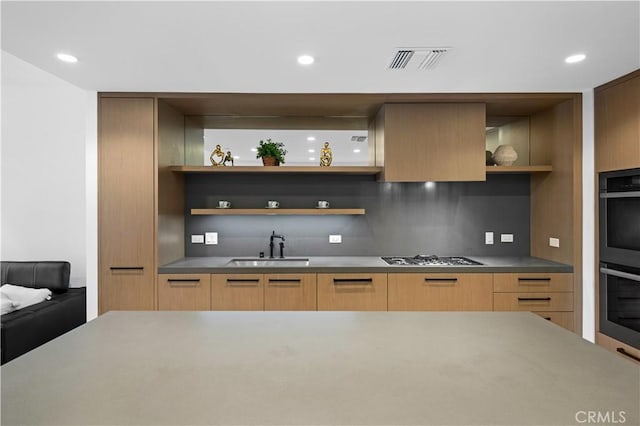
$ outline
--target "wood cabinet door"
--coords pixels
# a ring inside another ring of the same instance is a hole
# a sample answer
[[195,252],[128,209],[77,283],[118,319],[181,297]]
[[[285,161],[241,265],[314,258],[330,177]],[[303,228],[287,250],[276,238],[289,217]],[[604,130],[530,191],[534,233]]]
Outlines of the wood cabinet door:
[[265,294],[264,299],[265,310],[272,311],[317,310],[317,297],[316,274],[264,274],[265,288]]
[[211,309],[211,295],[210,274],[163,274],[158,276],[158,306],[159,310],[205,311]]
[[480,103],[437,103],[419,104],[385,104],[376,117],[376,142],[379,153],[384,159],[384,180],[388,182],[435,181],[486,181],[485,151],[486,147],[486,135],[485,126],[486,120],[485,105]]
[[595,114],[595,163],[597,172],[635,168],[640,167],[640,72],[635,76],[612,86],[596,90],[594,102]]
[[156,277],[154,257],[155,247],[154,231],[155,227],[154,192],[155,179],[154,166],[154,100],[150,98],[100,98],[99,110],[98,171],[99,303],[100,314],[112,310],[153,310],[155,306],[154,282]]
[[264,282],[262,274],[211,274],[211,310],[264,310]]
[[389,294],[388,311],[493,311],[493,275],[478,273],[460,274],[438,273],[421,274],[407,273],[394,273],[388,275]]
[[317,275],[318,295],[318,310],[331,311],[387,311],[387,274],[383,273],[351,274],[330,274],[322,273]]

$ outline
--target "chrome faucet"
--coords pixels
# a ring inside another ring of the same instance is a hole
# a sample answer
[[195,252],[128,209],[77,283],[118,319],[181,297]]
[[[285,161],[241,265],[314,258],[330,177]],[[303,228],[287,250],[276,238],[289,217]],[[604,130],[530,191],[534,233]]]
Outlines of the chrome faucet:
[[274,238],[278,238],[282,240],[279,242],[280,254],[279,258],[284,258],[284,245],[285,237],[282,235],[276,235],[274,230],[273,232],[272,230],[272,234],[270,237],[270,254],[269,258],[274,258]]

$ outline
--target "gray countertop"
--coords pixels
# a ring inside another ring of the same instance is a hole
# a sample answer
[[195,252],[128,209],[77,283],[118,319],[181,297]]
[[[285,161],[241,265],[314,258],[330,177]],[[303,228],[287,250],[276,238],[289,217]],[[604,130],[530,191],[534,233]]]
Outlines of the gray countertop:
[[530,313],[504,312],[174,312],[153,312],[110,312],[2,366],[2,425],[252,425],[256,424],[275,425],[577,425],[585,422],[590,411],[619,420],[611,423],[639,424],[640,367]]
[[[161,274],[215,273],[268,273],[291,272],[295,273],[312,272],[348,272],[352,273],[367,272],[398,272],[402,273],[415,272],[488,272],[521,272],[528,273],[539,272],[543,273],[562,272],[573,272],[572,266],[532,257],[508,257],[464,256],[470,259],[475,260],[483,264],[476,266],[408,266],[388,265],[380,257],[368,256],[342,256],[330,257],[323,256],[319,257],[309,257],[309,266],[299,267],[240,267],[227,265],[232,257],[193,257],[183,258],[162,266],[157,270]],[[243,258],[241,255],[235,258]]]

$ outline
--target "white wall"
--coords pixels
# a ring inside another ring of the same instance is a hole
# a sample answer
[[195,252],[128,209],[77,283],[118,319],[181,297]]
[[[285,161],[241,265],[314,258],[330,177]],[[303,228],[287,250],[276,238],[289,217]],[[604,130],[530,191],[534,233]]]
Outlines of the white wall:
[[594,95],[593,90],[585,90],[583,94],[583,155],[582,170],[583,176],[582,180],[583,200],[583,243],[582,252],[583,269],[582,273],[583,279],[583,314],[582,337],[595,343],[595,274],[594,270],[595,254],[595,213],[594,209],[595,203],[595,197],[594,130]]
[[96,132],[96,93],[83,90],[2,51],[2,119],[1,198],[2,260],[68,260],[71,264],[71,286],[88,286],[88,318],[95,318],[96,304],[92,299],[97,291],[95,276],[88,279],[88,271],[93,274],[94,265],[88,265],[89,249],[96,236],[87,233],[96,217],[91,217],[88,224],[87,213],[94,214],[90,206],[96,191],[95,179],[96,165],[88,164],[95,156],[95,152],[88,152],[87,147],[95,146]]

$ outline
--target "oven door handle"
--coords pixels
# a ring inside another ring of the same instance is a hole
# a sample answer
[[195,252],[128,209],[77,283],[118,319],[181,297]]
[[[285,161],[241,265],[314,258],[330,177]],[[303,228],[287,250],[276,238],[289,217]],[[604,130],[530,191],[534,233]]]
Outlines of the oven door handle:
[[633,281],[640,282],[640,275],[624,272],[607,268],[601,267],[600,272],[606,275],[610,275],[622,278],[628,279]]
[[636,198],[640,197],[640,191],[629,191],[627,192],[603,192],[599,194],[600,198]]

